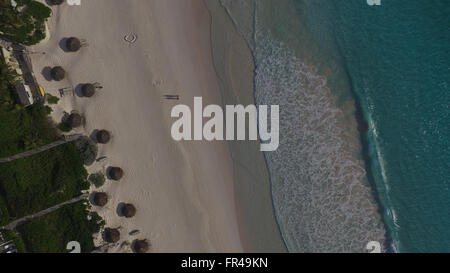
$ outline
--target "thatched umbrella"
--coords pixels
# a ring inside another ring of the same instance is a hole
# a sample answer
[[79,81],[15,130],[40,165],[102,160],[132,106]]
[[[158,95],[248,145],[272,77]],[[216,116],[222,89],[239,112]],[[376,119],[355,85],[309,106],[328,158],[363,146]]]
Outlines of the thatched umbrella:
[[76,113],[73,113],[69,115],[66,122],[71,128],[75,128],[81,126],[82,122],[82,116]]
[[122,213],[126,218],[130,218],[134,216],[135,216],[136,212],[136,208],[131,204],[124,204],[122,208]]
[[65,71],[61,66],[56,66],[51,69],[51,75],[52,79],[56,81],[60,81],[64,79],[65,77],[66,72]]
[[66,46],[69,51],[74,52],[78,51],[81,47],[81,42],[78,38],[74,37],[69,37],[66,42]]
[[102,207],[106,205],[108,201],[108,197],[106,193],[102,192],[96,192],[94,195],[94,204]]
[[106,242],[111,243],[115,243],[119,241],[120,239],[120,233],[118,229],[106,228],[104,232],[104,235]]
[[65,1],[63,0],[51,0],[51,4],[54,5],[60,5]]
[[110,133],[106,130],[101,130],[97,132],[96,136],[98,143],[105,144],[109,142],[110,140]]
[[121,168],[117,167],[111,167],[110,172],[109,170],[109,174],[111,178],[111,179],[116,180],[116,181],[121,179],[123,176],[124,172]]
[[93,84],[87,83],[89,84],[84,84],[81,89],[82,93],[84,97],[92,97],[95,93],[95,86]]
[[147,240],[136,240],[134,244],[134,250],[138,253],[144,253],[148,251],[149,249],[149,242],[148,244]]

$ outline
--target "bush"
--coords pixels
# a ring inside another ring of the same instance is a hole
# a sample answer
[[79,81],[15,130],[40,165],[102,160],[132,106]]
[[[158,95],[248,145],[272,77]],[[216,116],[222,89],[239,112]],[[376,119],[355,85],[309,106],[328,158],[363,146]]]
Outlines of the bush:
[[45,113],[46,111],[47,115],[50,115],[53,111],[53,109],[51,107],[47,106],[45,106]]
[[[4,226],[13,220],[35,213],[71,199],[80,195],[81,191],[89,189],[88,176],[76,145],[72,143],[67,143],[47,151],[0,165],[0,226]],[[94,212],[89,220],[87,206],[82,203],[78,202],[36,219],[18,229],[22,234],[23,241],[14,233],[7,233],[8,238],[13,238],[18,252],[68,252],[65,248],[68,241],[76,240],[81,243],[82,252],[91,252],[93,248],[92,234],[96,232],[104,225],[104,221]],[[14,103],[13,94],[13,75],[4,62],[0,57],[0,157],[6,157],[50,143],[61,138],[54,124],[48,117],[49,108],[40,103],[24,108]],[[3,15],[5,11],[0,0],[0,31],[2,28]],[[88,145],[85,149],[92,154],[95,149]],[[16,0],[19,4],[29,0]]]
[[[3,200],[4,205],[0,205],[7,208],[8,212],[8,220],[14,220],[37,212],[73,198],[80,195],[81,191],[89,189],[90,184],[87,180],[88,174],[84,167],[76,147],[73,143],[68,143],[38,154],[4,164],[0,164],[0,201]],[[1,219],[5,220],[2,215]]]
[[50,94],[46,94],[46,98],[48,103],[51,104],[57,104],[59,102],[59,98]]
[[10,221],[10,219],[8,211],[6,204],[3,200],[2,196],[0,196],[0,226],[2,226],[7,225]]
[[[28,107],[24,108],[14,103],[12,93],[8,86],[4,86],[0,85],[0,157],[5,157],[20,153],[33,148],[53,142],[59,138],[57,131],[48,116],[48,109],[41,103],[37,103]],[[4,83],[5,79],[0,73],[0,83]]]
[[0,60],[0,148],[0,157],[5,157],[20,153],[30,149],[50,143],[60,138],[53,123],[48,116],[48,109],[41,103],[37,103],[25,108],[15,103],[14,95],[14,88],[13,84],[14,75],[5,63],[1,57]]
[[105,177],[103,173],[102,172],[98,172],[90,175],[88,180],[97,188],[102,187],[105,182]]
[[[43,4],[33,0],[16,0],[18,7],[25,7],[22,13],[10,5],[2,4],[0,11],[0,31],[2,31],[4,36],[15,42],[27,45],[32,45],[36,44],[45,38],[45,27],[44,25],[46,20],[51,14],[51,9]],[[1,3],[6,1],[0,1]]]
[[[94,248],[94,244],[92,234],[99,232],[105,223],[96,213],[89,213],[89,206],[84,204],[87,201],[83,200],[76,203],[66,206],[46,215],[35,219],[30,222],[18,227],[18,231],[20,232],[28,252],[35,253],[65,253],[70,252],[66,248],[68,242],[73,241],[79,242],[81,247],[81,252],[86,253],[92,252]],[[88,220],[89,215],[90,219]]]
[[28,13],[37,20],[41,22],[45,21],[46,19],[50,17],[51,13],[51,9],[45,5],[41,3],[34,1],[30,1],[27,3],[27,7],[26,12]]
[[71,127],[65,123],[59,123],[57,127],[57,128],[63,132],[70,132],[72,129],[72,127]]
[[1,231],[5,240],[8,241],[13,241],[16,249],[18,252],[19,253],[27,253],[25,245],[21,237],[13,231],[9,230],[3,230],[5,231]]
[[77,147],[81,157],[84,163],[84,165],[89,166],[93,164],[97,157],[98,149],[97,145],[93,140],[88,137],[84,136],[85,137],[81,137],[74,142]]

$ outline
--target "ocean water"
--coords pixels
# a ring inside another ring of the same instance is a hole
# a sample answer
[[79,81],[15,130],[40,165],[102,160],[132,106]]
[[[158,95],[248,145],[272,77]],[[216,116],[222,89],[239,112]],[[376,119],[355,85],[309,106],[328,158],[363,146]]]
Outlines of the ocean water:
[[[450,252],[450,149],[450,0],[419,0],[413,1],[391,0],[382,1],[382,5],[377,7],[368,6],[362,1],[322,1],[308,1],[308,10],[322,10],[329,20],[341,59],[351,83],[351,88],[361,107],[364,118],[369,124],[369,131],[364,140],[367,148],[367,158],[370,162],[369,174],[377,189],[377,193],[384,208],[384,218],[396,249],[400,252]],[[315,40],[320,45],[320,36]]]
[[450,93],[450,0],[381,0],[381,6],[369,6],[365,0],[232,0],[220,0],[253,51],[256,66],[255,77],[255,99],[258,104],[279,104],[281,113],[280,122],[280,148],[276,151],[265,155],[271,178],[273,200],[278,223],[288,250],[294,252],[364,252],[367,241],[378,241],[384,246],[383,251],[416,252],[450,252]]

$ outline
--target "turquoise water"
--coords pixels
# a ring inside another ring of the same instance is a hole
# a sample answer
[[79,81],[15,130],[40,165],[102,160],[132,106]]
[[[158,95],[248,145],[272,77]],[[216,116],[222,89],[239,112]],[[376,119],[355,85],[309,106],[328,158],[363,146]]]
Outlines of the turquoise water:
[[316,0],[309,4],[308,9],[324,11],[330,22],[329,26],[332,31],[354,92],[363,110],[365,119],[369,122],[370,130],[366,137],[371,163],[371,175],[378,188],[378,193],[385,208],[385,219],[395,243],[397,250],[401,252],[450,252],[450,76],[450,0],[424,0],[408,1],[398,0],[382,1],[382,5],[375,7],[367,6],[364,1],[320,1]]
[[280,146],[276,152],[265,154],[271,178],[273,201],[278,223],[288,250],[292,252],[367,252],[366,245],[368,241],[380,241],[386,248],[401,252],[450,252],[450,14],[450,0],[381,0],[381,6],[369,6],[365,0],[221,0],[253,51],[255,62],[255,99],[257,104],[280,104]]

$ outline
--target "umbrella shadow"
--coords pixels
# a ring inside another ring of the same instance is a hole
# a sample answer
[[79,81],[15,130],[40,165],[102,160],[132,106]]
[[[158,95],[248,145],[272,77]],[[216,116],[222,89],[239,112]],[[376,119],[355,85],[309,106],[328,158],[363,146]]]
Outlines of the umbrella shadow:
[[81,98],[85,97],[84,96],[82,92],[82,87],[85,85],[83,84],[78,84],[77,86],[76,84],[76,88],[75,86],[74,92],[76,95],[77,96]]
[[48,81],[52,81],[53,80],[51,74],[51,72],[52,68],[48,66],[47,66],[43,68],[41,73],[44,78]]
[[97,133],[100,131],[97,129],[95,129],[90,135],[89,137],[94,141],[94,143],[98,144],[97,135]]
[[108,229],[110,228],[105,228],[101,234],[102,239],[106,244],[110,244],[106,241],[106,233],[107,229]]
[[112,180],[112,177],[110,176],[110,172],[112,168],[110,165],[108,168],[107,166],[106,173],[106,177],[110,180]]
[[89,199],[88,197],[90,203],[95,206],[97,206],[94,201],[95,194],[98,192],[95,191],[93,192],[89,195]]
[[56,6],[58,5],[54,5],[52,0],[45,0],[46,4],[49,6]]
[[124,202],[120,202],[117,207],[116,210],[117,215],[120,217],[124,217],[124,214],[123,216],[122,210],[125,205],[125,203]]
[[139,240],[135,239],[131,244],[131,251],[132,249],[133,253],[137,253],[135,246],[137,241]]
[[64,52],[69,53],[70,53],[70,52],[66,45],[67,44],[67,40],[69,39],[68,37],[64,37],[64,38],[60,40],[59,45],[59,46]]
[[64,112],[62,117],[61,119],[61,123],[62,123],[66,124],[70,115],[69,113],[65,112]]

